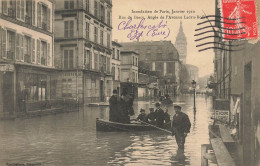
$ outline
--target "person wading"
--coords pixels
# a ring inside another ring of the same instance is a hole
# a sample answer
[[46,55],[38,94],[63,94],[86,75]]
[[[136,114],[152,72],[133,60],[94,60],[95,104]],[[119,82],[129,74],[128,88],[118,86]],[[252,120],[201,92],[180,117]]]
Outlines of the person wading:
[[174,107],[176,113],[173,117],[172,128],[172,135],[175,135],[176,141],[180,150],[184,151],[184,149],[185,139],[187,135],[190,131],[191,124],[189,118],[185,113],[181,112],[181,107],[177,105]]
[[113,95],[110,97],[109,102],[109,121],[115,122],[119,122],[119,99],[117,90],[113,90]]

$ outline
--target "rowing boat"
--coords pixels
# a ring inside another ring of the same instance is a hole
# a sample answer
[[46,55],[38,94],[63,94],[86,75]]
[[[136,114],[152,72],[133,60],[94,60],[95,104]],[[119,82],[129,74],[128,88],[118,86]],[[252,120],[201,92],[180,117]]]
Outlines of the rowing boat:
[[98,131],[115,132],[115,131],[118,132],[118,131],[120,132],[124,131],[125,132],[129,132],[146,131],[159,131],[160,129],[154,126],[140,123],[134,123],[126,124],[122,123],[114,122],[109,121],[97,118],[96,119],[96,130]]

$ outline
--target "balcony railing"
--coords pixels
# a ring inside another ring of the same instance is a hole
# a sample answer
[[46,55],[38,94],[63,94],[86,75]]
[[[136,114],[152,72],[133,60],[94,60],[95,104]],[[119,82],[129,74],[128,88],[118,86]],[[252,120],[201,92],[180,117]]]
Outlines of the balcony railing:
[[31,56],[29,54],[25,54],[24,57],[24,62],[29,63],[31,63]]
[[13,18],[17,17],[16,16],[15,10],[11,9],[13,8],[8,8],[8,16],[12,17]]
[[14,51],[7,51],[7,59],[12,59],[13,61],[14,57]]

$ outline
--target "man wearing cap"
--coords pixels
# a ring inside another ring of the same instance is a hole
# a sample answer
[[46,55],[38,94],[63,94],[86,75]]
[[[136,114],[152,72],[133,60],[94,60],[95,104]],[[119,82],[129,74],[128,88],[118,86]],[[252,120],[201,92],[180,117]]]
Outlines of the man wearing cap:
[[156,114],[156,125],[161,128],[165,127],[164,126],[165,115],[163,110],[161,108],[160,103],[157,103],[155,104],[156,108],[155,112]]
[[172,128],[172,135],[175,135],[176,141],[178,145],[178,148],[184,151],[185,138],[186,138],[188,132],[189,134],[191,125],[188,115],[182,112],[181,111],[181,107],[179,105],[175,105],[174,108],[176,113],[175,114],[173,117]]
[[137,120],[139,120],[143,122],[147,122],[146,123],[148,122],[148,118],[146,114],[145,115],[145,110],[144,109],[140,109],[140,113],[137,118]]
[[118,95],[117,90],[113,90],[113,95],[110,97],[109,102],[109,121],[115,122],[119,122],[119,99]]

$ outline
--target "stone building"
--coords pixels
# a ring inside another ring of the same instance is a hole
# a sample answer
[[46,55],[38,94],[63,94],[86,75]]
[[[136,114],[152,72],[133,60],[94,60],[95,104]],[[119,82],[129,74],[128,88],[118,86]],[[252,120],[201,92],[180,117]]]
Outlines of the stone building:
[[180,61],[184,64],[186,64],[187,50],[187,40],[185,35],[183,31],[182,22],[181,20],[180,25],[179,32],[178,32],[175,43],[175,46],[179,53],[179,57]]
[[132,94],[136,97],[135,98],[137,97],[137,93],[138,75],[138,58],[139,54],[133,51],[121,51],[121,88],[121,92],[127,92],[128,94]]
[[111,67],[111,71],[113,82],[113,89],[115,89],[119,92],[117,93],[120,94],[120,89],[121,73],[121,60],[120,49],[122,46],[118,43],[116,41],[112,41],[112,47],[113,53],[112,51]]
[[174,88],[177,94],[178,93],[180,80],[179,81],[180,71],[180,67],[179,56],[178,52],[174,46],[171,42],[172,41],[146,41],[142,42],[136,41],[138,42],[131,42],[119,43],[123,46],[122,48],[123,50],[134,51],[138,53],[139,55],[139,61],[144,62],[148,64],[148,70],[153,71],[158,71],[161,78],[161,82],[159,84],[161,93],[164,94],[169,93],[173,95],[174,95]]
[[44,109],[46,105],[46,101],[56,98],[55,87],[56,89],[56,81],[55,76],[53,47],[54,33],[53,24],[54,2],[51,0],[11,0],[7,1],[0,1],[0,80],[0,114],[29,111]]
[[58,89],[57,96],[64,98],[76,98],[81,103],[87,103],[105,101],[107,97],[111,96],[112,90],[111,62],[112,50],[111,35],[112,37],[112,4],[111,0],[88,0],[84,1],[70,0],[61,0],[56,1],[55,16],[55,67],[61,69],[62,71],[59,76],[57,85]]

